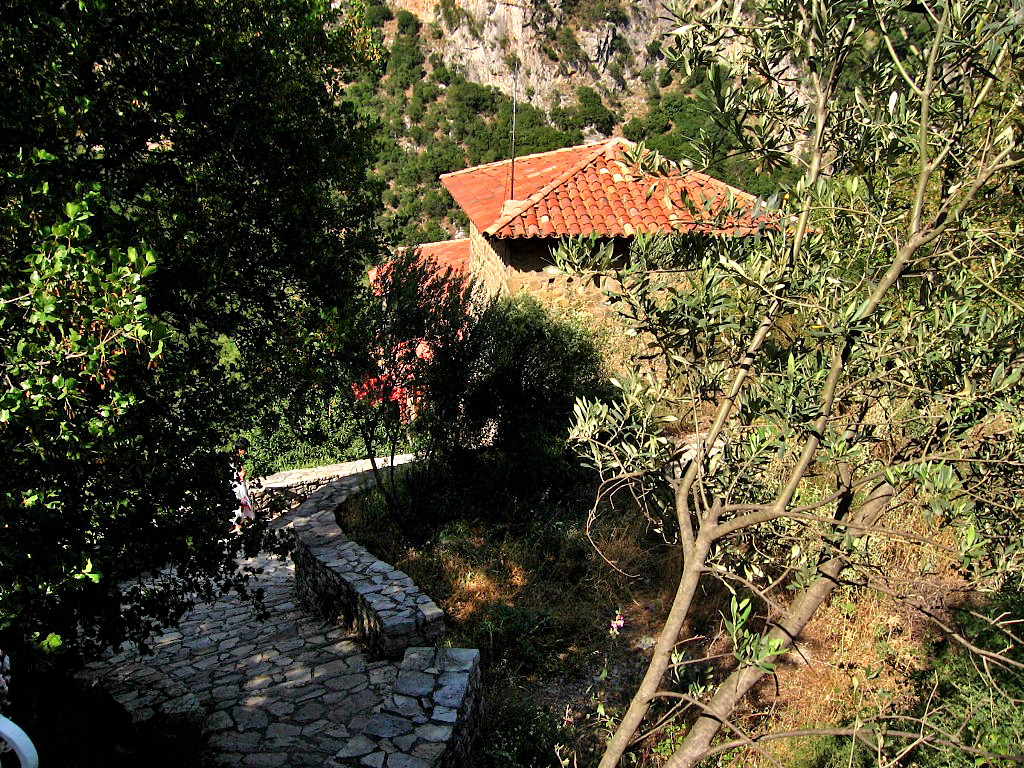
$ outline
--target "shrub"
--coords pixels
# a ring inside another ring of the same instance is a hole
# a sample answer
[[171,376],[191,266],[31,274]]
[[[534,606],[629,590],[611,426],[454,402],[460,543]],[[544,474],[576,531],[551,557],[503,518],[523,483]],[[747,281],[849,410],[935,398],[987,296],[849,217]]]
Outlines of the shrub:
[[405,9],[399,11],[396,17],[397,21],[397,30],[399,34],[412,36],[418,34],[421,24],[419,20],[415,15]]
[[495,495],[506,491],[524,507],[551,488],[575,478],[578,470],[566,453],[566,429],[576,398],[596,393],[602,380],[601,358],[588,331],[575,324],[553,319],[535,298],[522,294],[496,300],[468,327],[453,359],[435,369],[428,384],[424,411],[415,425],[421,448],[431,464],[467,485],[486,489],[480,498],[489,500],[493,510]]
[[[1006,652],[1013,623],[1024,614],[1024,594],[1019,587],[1008,586],[993,597],[983,614],[963,612],[960,616],[965,634],[976,646],[1009,659],[1006,666],[985,662],[988,676],[978,674],[980,659],[948,640],[938,643],[930,655],[932,667],[920,674],[917,683],[919,705],[913,714],[929,722],[938,733],[955,733],[966,746],[998,754],[1019,755],[1024,738],[1024,680],[1019,668],[1009,666],[1024,661],[1019,646]],[[1000,765],[999,758],[983,759],[952,746],[927,745],[916,750],[913,756],[914,764],[926,768],[954,767],[971,768],[977,765]]]
[[557,719],[543,709],[517,701],[513,698],[505,697],[497,701],[495,710],[490,717],[493,729],[481,756],[485,768],[557,768],[560,764],[555,751],[555,745],[566,740],[566,734]]
[[382,4],[375,4],[368,7],[365,14],[365,21],[368,27],[382,27],[384,23],[393,19],[393,15],[388,7]]
[[423,79],[424,73],[423,67],[424,57],[417,38],[413,36],[398,36],[392,46],[389,60],[386,69],[387,73],[391,78],[391,82],[400,89],[404,89]]
[[566,25],[562,25],[557,28],[557,42],[561,52],[563,60],[572,63],[586,63],[588,59],[586,54],[580,45],[572,28]]
[[615,116],[604,104],[600,95],[592,88],[588,86],[580,86],[577,92],[580,120],[584,126],[593,126],[596,130],[605,135],[610,135],[616,122]]
[[244,434],[252,442],[249,454],[253,476],[264,476],[282,471],[364,458],[367,452],[348,408],[339,395],[319,387],[296,392],[264,411],[258,423]]

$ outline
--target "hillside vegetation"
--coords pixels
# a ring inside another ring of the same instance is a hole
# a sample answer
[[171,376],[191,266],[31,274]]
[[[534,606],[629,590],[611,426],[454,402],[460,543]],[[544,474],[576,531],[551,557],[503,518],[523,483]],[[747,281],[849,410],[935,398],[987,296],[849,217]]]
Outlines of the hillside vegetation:
[[[642,98],[627,105],[624,91],[579,85],[571,99],[554,98],[547,110],[531,104],[522,92],[516,102],[499,88],[471,82],[462,67],[446,64],[441,51],[448,41],[441,24],[424,24],[408,10],[393,11],[379,3],[368,8],[367,20],[386,43],[386,61],[378,72],[364,73],[348,85],[347,94],[367,117],[380,121],[380,139],[374,172],[385,188],[383,224],[396,244],[411,245],[448,239],[467,227],[467,220],[438,180],[439,175],[482,164],[578,144],[588,139],[618,134],[645,143],[671,159],[683,162],[754,193],[769,195],[794,172],[785,168],[763,174],[737,154],[725,131],[715,125],[705,104],[707,74],[701,71],[686,79],[669,71],[656,39],[640,54],[624,49],[618,54],[625,64],[654,61],[640,72],[644,87]],[[582,49],[572,45],[571,26],[558,26],[551,44],[550,77],[558,79],[566,57],[583,56]],[[579,7],[581,25],[601,9]],[[506,54],[513,69],[519,66],[516,52]],[[711,157],[710,165],[700,158]]]

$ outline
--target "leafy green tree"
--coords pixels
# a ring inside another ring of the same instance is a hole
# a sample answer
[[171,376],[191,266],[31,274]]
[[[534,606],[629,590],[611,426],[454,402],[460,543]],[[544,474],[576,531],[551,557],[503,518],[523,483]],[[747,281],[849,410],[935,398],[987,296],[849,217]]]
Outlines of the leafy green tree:
[[478,472],[476,483],[492,492],[498,488],[528,496],[530,491],[552,486],[556,478],[569,472],[564,426],[577,397],[596,395],[601,389],[602,361],[591,336],[581,327],[567,321],[555,319],[536,299],[524,293],[497,299],[484,308],[478,307],[467,324],[449,364],[432,369],[423,414],[414,426],[423,439],[424,450],[448,476],[467,478]]
[[424,56],[419,43],[419,38],[413,32],[395,35],[387,65],[388,82],[393,92],[403,91],[421,80],[424,76],[423,64]]
[[616,117],[605,105],[600,95],[592,88],[588,86],[580,86],[577,92],[578,110],[580,122],[583,126],[591,126],[604,135],[610,135],[616,122]]
[[386,5],[374,3],[369,5],[366,10],[365,19],[366,26],[377,27],[381,27],[388,21],[392,20],[394,17],[391,11]]
[[81,0],[78,4],[13,0],[0,18],[0,96],[4,104],[4,130],[0,136],[0,357],[4,374],[0,410],[0,457],[6,472],[0,496],[0,627],[8,641],[61,643],[83,650],[144,638],[152,625],[173,621],[190,598],[244,582],[234,563],[237,549],[258,535],[228,540],[227,521],[234,502],[222,449],[250,423],[252,414],[294,388],[297,377],[332,370],[347,353],[349,304],[363,264],[376,254],[375,190],[367,181],[370,131],[351,105],[337,100],[345,70],[369,64],[375,53],[352,8],[298,0],[263,2],[190,0],[176,4]]
[[[576,398],[599,393],[603,362],[590,334],[579,325],[552,318],[539,302],[526,294],[487,301],[475,298],[471,283],[406,250],[374,271],[371,286],[379,301],[366,303],[359,326],[368,334],[365,343],[373,352],[362,377],[354,386],[353,412],[371,456],[385,456],[410,446],[419,457],[415,467],[405,469],[399,478],[374,463],[389,510],[420,534],[443,518],[446,511],[436,501],[458,487],[469,497],[488,500],[482,506],[490,515],[506,511],[493,501],[496,494],[533,504],[547,490],[574,474],[564,428]],[[410,493],[400,493],[403,483]]]
[[[884,593],[975,658],[967,695],[1001,697],[994,676],[976,671],[996,666],[1020,677],[1019,637],[1005,613],[983,622],[987,642],[956,616],[972,607],[949,593],[949,579],[975,599],[1021,576],[1024,548],[1021,451],[1024,446],[1024,321],[1021,144],[1020,58],[1024,53],[1024,5],[993,0],[949,0],[931,3],[760,0],[735,17],[732,6],[681,12],[667,59],[686,66],[708,68],[715,122],[766,169],[798,159],[803,178],[766,209],[756,237],[660,242],[638,237],[630,262],[615,271],[620,290],[611,296],[657,362],[649,373],[622,377],[618,402],[580,402],[573,434],[581,452],[604,477],[603,496],[628,488],[657,526],[678,545],[682,576],[647,673],[611,739],[601,765],[617,765],[650,715],[655,734],[670,701],[685,728],[665,766],[690,766],[730,750],[796,734],[747,734],[733,716],[746,695],[766,677],[839,585]],[[1021,745],[1008,726],[979,730],[971,707],[890,718],[863,712],[855,722],[805,732],[849,736],[889,765],[907,759],[908,750],[959,749],[981,765],[1020,759]],[[732,659],[706,694],[668,683],[681,632],[715,634],[695,625],[694,600],[709,578],[719,580],[735,595],[721,629],[732,642]],[[919,554],[894,562],[884,548],[895,542]]]

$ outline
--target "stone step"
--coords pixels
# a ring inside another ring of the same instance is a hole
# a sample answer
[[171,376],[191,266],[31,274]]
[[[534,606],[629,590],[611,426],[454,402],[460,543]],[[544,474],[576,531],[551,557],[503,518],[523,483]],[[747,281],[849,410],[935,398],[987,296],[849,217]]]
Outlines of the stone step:
[[406,650],[391,695],[386,697],[379,712],[326,764],[332,768],[444,768],[466,764],[480,715],[480,652],[475,649],[413,647]]

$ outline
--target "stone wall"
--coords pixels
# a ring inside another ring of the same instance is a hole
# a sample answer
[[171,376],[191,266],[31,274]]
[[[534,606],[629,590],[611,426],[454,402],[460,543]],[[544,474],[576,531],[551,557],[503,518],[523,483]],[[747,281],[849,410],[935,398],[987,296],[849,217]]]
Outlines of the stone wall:
[[410,646],[434,644],[444,633],[443,613],[430,598],[421,591],[407,574],[377,559],[362,546],[347,538],[337,526],[334,513],[351,491],[346,487],[336,489],[329,483],[296,509],[291,516],[291,529],[298,543],[294,552],[296,588],[300,602],[308,609],[329,621],[342,620],[358,629],[373,653],[380,657],[397,658]]
[[338,765],[363,768],[370,765],[382,768],[454,768],[468,765],[475,734],[479,731],[481,712],[480,689],[480,655],[477,649],[435,648],[409,648],[405,654],[390,697],[386,699],[380,710],[354,738],[335,756]]
[[488,296],[508,294],[508,287],[507,283],[509,272],[506,262],[508,257],[507,249],[501,241],[484,237],[471,222],[470,227],[470,251],[469,270],[471,275],[484,290]]
[[418,643],[436,643],[444,633],[443,613],[403,572],[373,557],[367,550],[345,537],[335,522],[336,510],[359,488],[344,478],[324,484],[292,512],[290,527],[296,539],[295,580],[300,602],[326,619],[343,618],[356,626],[374,652],[384,657],[403,657],[392,691],[362,729],[350,739],[326,765],[331,768],[460,768],[470,765],[472,749],[480,726],[482,709],[480,655],[477,649],[421,647]]
[[[344,477],[350,477],[372,470],[372,463],[368,460],[356,461],[280,472],[257,480],[250,486],[250,496],[254,509],[261,514],[292,509],[308,499],[312,494],[327,485]],[[412,460],[413,454],[402,454],[394,457],[394,466],[399,466]],[[387,460],[379,460],[378,464],[383,471]],[[349,490],[356,490],[362,485],[357,482],[355,488]]]
[[[470,273],[489,297],[526,291],[549,305],[566,309],[582,307],[599,318],[612,314],[606,300],[604,290],[616,290],[622,288],[611,276],[586,273],[569,276],[551,271],[550,250],[558,241],[547,238],[519,238],[507,240],[482,235],[471,225]],[[628,241],[619,237],[615,242],[615,257],[622,259],[628,252]]]

